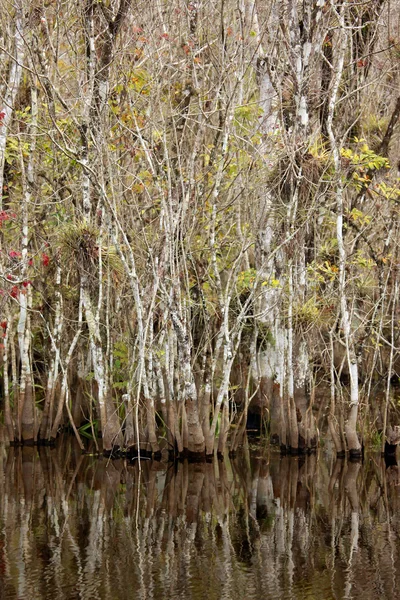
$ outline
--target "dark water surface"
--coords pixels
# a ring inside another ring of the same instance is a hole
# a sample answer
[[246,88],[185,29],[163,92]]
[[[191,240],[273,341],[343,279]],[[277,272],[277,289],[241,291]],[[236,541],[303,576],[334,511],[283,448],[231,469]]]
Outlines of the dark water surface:
[[239,458],[211,464],[165,463],[144,461],[140,472],[137,464],[79,455],[69,440],[62,440],[56,449],[6,449],[0,445],[0,600],[108,599],[191,600],[346,599],[400,599],[400,474],[396,467],[387,468],[380,457],[369,457],[362,465],[329,460],[325,457],[284,458],[254,449],[243,453]]

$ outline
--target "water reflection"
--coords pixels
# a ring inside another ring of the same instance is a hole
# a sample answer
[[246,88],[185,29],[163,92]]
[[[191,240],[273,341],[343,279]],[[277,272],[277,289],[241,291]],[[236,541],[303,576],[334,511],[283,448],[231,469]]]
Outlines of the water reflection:
[[138,598],[145,600],[172,599],[236,600],[241,599],[303,599],[398,598],[400,540],[399,471],[396,465],[386,466],[382,459],[370,458],[364,464],[328,461],[311,456],[302,459],[259,456],[246,452],[234,460],[200,464],[179,463],[175,465],[144,461],[140,472],[137,462],[111,461],[81,455],[69,440],[62,440],[56,449],[21,448],[7,451],[0,446],[0,600],[89,599],[120,600]]

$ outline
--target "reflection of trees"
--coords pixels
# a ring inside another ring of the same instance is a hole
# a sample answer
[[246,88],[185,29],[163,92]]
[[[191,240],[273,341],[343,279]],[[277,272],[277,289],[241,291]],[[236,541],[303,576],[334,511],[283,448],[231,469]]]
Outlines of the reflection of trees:
[[205,597],[212,599],[302,597],[365,598],[381,597],[394,598],[398,583],[399,521],[398,473],[396,465],[387,469],[378,459],[363,464],[338,461],[331,466],[313,456],[301,458],[256,457],[246,454],[232,461],[190,464],[182,461],[174,465],[145,461],[138,470],[138,462],[110,461],[84,456],[61,443],[56,450],[21,448],[0,453],[0,587],[8,598],[98,598],[108,600],[136,597],[144,599]]

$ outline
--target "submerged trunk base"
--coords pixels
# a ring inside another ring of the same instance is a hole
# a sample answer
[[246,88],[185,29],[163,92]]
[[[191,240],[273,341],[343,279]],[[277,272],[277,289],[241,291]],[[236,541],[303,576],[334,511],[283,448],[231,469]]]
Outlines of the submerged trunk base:
[[312,438],[307,445],[304,439],[299,439],[299,443],[298,447],[291,447],[290,445],[280,444],[280,451],[283,456],[287,455],[298,456],[315,454],[318,447],[317,438]]
[[180,460],[181,459],[186,459],[190,462],[205,462],[207,457],[206,453],[204,451],[202,452],[198,452],[189,450],[184,448],[183,452],[179,455]]
[[[139,452],[136,444],[125,450],[119,449],[119,456],[126,456],[128,459],[133,460],[141,459],[150,460],[160,461],[162,457],[161,451],[153,452],[149,449],[140,448]],[[113,454],[111,454],[111,458],[114,458]]]
[[36,441],[32,438],[18,440],[20,439],[15,438],[14,440],[10,440],[9,442],[10,446],[15,447],[31,447],[37,445],[37,441]]
[[363,457],[363,448],[358,449],[358,448],[354,449],[349,449],[349,457],[351,461],[357,461],[362,459]]
[[121,456],[121,448],[117,445],[110,448],[104,448],[103,451],[103,456],[108,457],[106,458],[119,457]]
[[54,447],[56,443],[56,438],[51,438],[53,437],[49,438],[38,438],[37,442],[37,446],[43,446]]

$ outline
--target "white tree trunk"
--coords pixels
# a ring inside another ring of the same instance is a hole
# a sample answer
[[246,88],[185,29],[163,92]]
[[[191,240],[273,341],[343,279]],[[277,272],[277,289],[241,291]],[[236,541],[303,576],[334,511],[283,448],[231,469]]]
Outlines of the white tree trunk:
[[5,154],[6,146],[9,128],[16,98],[20,84],[23,66],[24,54],[23,29],[23,15],[22,0],[18,0],[14,3],[15,7],[15,19],[14,42],[14,47],[11,58],[11,65],[2,107],[0,107],[3,114],[1,121],[0,132],[0,212],[3,208],[2,202]]
[[348,448],[352,455],[361,455],[361,447],[356,430],[359,404],[358,367],[351,321],[346,292],[346,269],[347,255],[343,237],[344,193],[342,179],[340,150],[333,131],[333,121],[339,87],[343,71],[348,38],[344,18],[344,4],[338,14],[340,30],[340,45],[335,75],[333,81],[333,86],[328,108],[327,129],[331,146],[336,176],[336,233],[339,257],[339,291],[342,327],[346,349],[346,354],[350,376],[350,407],[345,429]]

